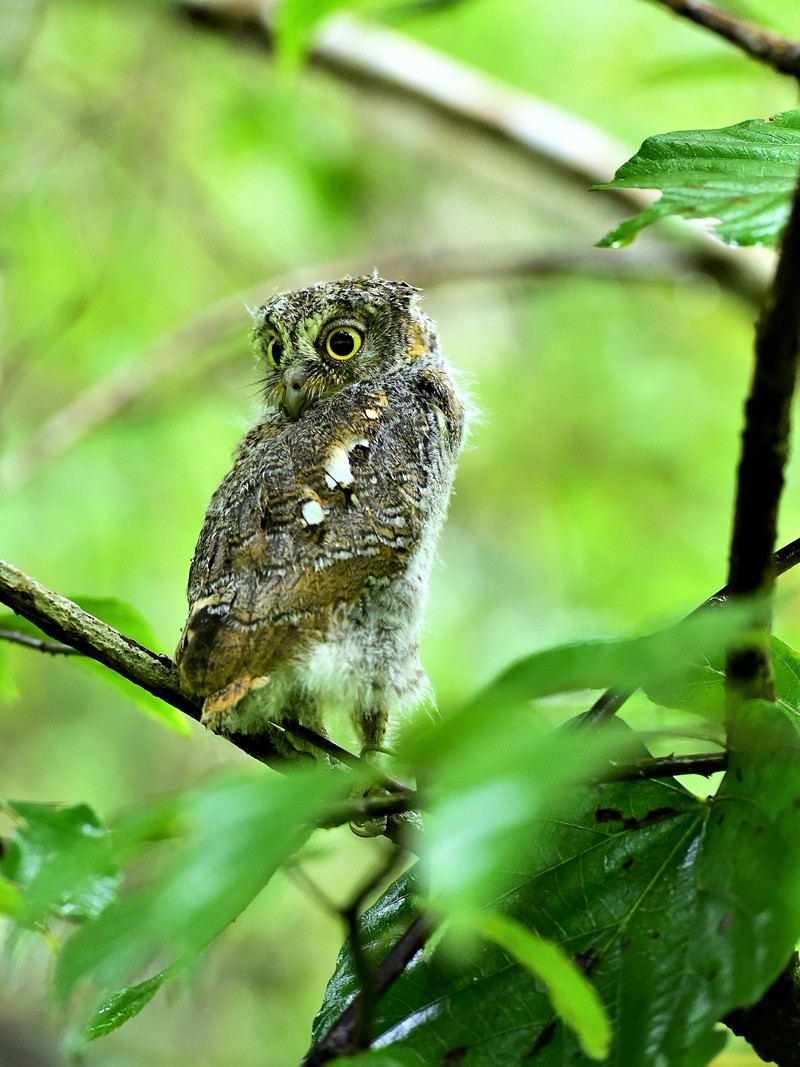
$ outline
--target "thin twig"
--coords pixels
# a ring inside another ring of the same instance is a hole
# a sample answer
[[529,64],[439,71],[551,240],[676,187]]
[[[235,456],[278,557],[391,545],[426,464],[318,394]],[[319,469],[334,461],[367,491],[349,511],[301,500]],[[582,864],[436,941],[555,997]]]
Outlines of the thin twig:
[[4,641],[53,655],[82,655],[76,649],[69,645],[60,642],[50,641],[17,631],[13,630],[0,629],[0,641]]
[[779,505],[784,483],[784,470],[789,448],[791,406],[800,355],[800,302],[797,298],[797,280],[800,275],[800,185],[798,181],[782,242],[773,284],[757,327],[753,377],[746,408],[732,529],[728,583],[730,596],[758,597],[760,605],[760,629],[745,646],[732,649],[727,658],[727,676],[730,698],[729,719],[734,718],[737,701],[758,698],[774,701],[775,695],[768,643],[772,611],[771,600],[776,576],[774,551]]
[[[587,725],[599,725],[612,717],[637,690],[626,690],[611,688],[603,693],[584,716],[583,723]],[[782,575],[800,563],[800,537],[785,545],[773,555],[775,577]],[[690,618],[714,604],[723,603],[732,595],[730,586],[726,585],[713,594],[691,612],[686,618]]]
[[696,774],[706,777],[726,769],[728,760],[728,752],[714,752],[693,755],[654,757],[640,760],[633,763],[612,765],[611,770],[599,776],[597,780],[602,782],[648,780],[690,774]]
[[[425,912],[415,920],[387,954],[375,970],[374,983],[375,999],[379,999],[404,971],[429,940],[436,927],[436,918]],[[300,1067],[317,1067],[339,1056],[344,1055],[353,1048],[353,1038],[357,1031],[359,1007],[355,997],[334,1023],[327,1033],[309,1052]]]
[[353,972],[358,989],[354,1003],[355,1016],[350,1045],[347,1052],[356,1052],[368,1048],[374,1013],[378,998],[375,969],[366,949],[362,935],[360,920],[365,903],[399,868],[405,857],[404,850],[395,846],[383,864],[359,887],[345,907],[341,909],[341,916],[346,926],[353,967]]
[[784,37],[755,25],[703,0],[653,0],[677,14],[718,35],[736,46],[751,57],[772,67],[776,72],[800,78],[800,41]]
[[293,881],[315,903],[319,906],[330,916],[340,920],[341,916],[340,909],[328,895],[307,873],[301,863],[295,859],[291,858],[284,862],[282,869],[285,875]]
[[422,806],[420,794],[404,786],[401,792],[368,794],[360,797],[352,797],[338,805],[332,805],[319,823],[320,827],[331,827],[351,823],[362,823],[368,820],[403,815],[418,811]]

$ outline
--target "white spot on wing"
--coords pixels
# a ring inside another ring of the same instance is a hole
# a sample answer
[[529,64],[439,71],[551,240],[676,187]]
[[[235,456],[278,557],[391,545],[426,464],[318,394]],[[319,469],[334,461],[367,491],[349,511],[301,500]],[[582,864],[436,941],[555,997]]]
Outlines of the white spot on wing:
[[353,482],[353,477],[346,449],[338,444],[332,447],[323,466],[326,477],[326,483],[330,489],[338,485],[344,488],[349,487]]
[[325,513],[323,508],[317,500],[307,500],[302,507],[302,517],[306,525],[316,525],[325,521]]

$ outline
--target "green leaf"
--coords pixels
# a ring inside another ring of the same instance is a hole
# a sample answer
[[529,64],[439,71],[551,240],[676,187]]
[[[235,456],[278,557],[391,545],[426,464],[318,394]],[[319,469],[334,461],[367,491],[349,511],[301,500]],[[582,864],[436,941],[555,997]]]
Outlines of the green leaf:
[[[393,883],[378,901],[361,916],[359,923],[363,947],[375,965],[385,955],[418,915],[416,899],[419,895],[426,895],[428,885],[422,864],[418,863]],[[352,1000],[358,989],[348,940],[339,952],[335,969],[326,989],[323,1002],[313,1024],[312,1038],[315,1043],[326,1034],[339,1015]],[[396,1044],[391,1051],[403,1052]]]
[[24,899],[19,889],[10,882],[0,876],[0,913],[16,919],[21,913],[24,906]]
[[338,1057],[331,1062],[331,1067],[382,1067],[419,1067],[419,1060],[410,1053],[404,1053],[403,1051],[378,1049],[364,1052],[355,1055]]
[[520,841],[535,832],[536,822],[558,808],[567,792],[606,768],[610,757],[625,758],[632,754],[631,733],[615,726],[605,731],[575,730],[573,723],[555,733],[546,732],[533,711],[514,707],[504,709],[499,716],[470,721],[469,713],[463,717],[458,738],[451,731],[454,722],[447,722],[448,745],[440,750],[435,736],[417,771],[429,784],[425,790],[427,811],[425,842],[433,893],[451,909],[473,909],[481,906],[501,889],[515,863]]
[[599,731],[575,730],[571,725],[553,734],[529,699],[568,689],[614,685],[633,688],[652,679],[683,681],[693,671],[692,660],[702,654],[720,655],[752,617],[753,607],[724,604],[651,636],[613,641],[595,641],[543,651],[515,663],[471,703],[438,722],[425,724],[399,744],[401,756],[415,764],[430,816],[425,828],[434,891],[446,899],[448,908],[481,906],[500,888],[502,873],[511,870],[519,839],[533,833],[533,823],[548,815],[569,789],[603,773],[610,758],[624,759],[633,757],[631,732],[619,729]]
[[[181,712],[120,675],[88,657],[72,657],[71,661],[95,674],[120,691],[131,701],[150,716],[177,733],[188,737],[190,726],[187,717]],[[72,598],[84,610],[100,619],[148,649],[155,650],[160,646],[153,630],[138,610],[126,602],[115,598],[81,597]]]
[[800,715],[800,656],[796,650],[776,637],[771,635],[770,642],[770,651],[777,699],[787,708]]
[[[513,866],[513,882],[489,906],[560,946],[591,979],[611,1019],[614,1032],[612,1063],[704,1067],[725,1041],[715,1022],[732,1008],[756,1001],[789,959],[800,932],[800,742],[795,716],[778,706],[756,703],[743,707],[729,771],[716,798],[702,802],[673,781],[608,784],[569,792],[558,815],[545,820],[520,844]],[[466,960],[449,948],[446,935],[433,952],[420,954],[379,1003],[372,1037],[381,1048],[410,1050],[423,1062],[447,1062],[447,1054],[470,1067],[508,1067],[534,1057],[539,1067],[588,1064],[573,1035],[559,1022],[544,988],[498,946]],[[370,910],[363,923],[368,949],[380,956],[408,922],[420,885],[410,873]],[[343,950],[315,1026],[315,1039],[323,1035],[352,997],[355,986],[349,954]]]
[[[552,694],[588,689],[603,689],[611,686],[634,689],[675,682],[692,675],[696,662],[719,657],[756,618],[757,604],[726,602],[694,615],[674,626],[644,637],[589,641],[545,650],[523,658],[510,666],[468,706],[472,717],[494,714],[497,708],[523,703]],[[450,738],[442,736],[442,744],[446,747]]]
[[[646,685],[646,693],[653,702],[666,707],[689,711],[720,721],[725,713],[725,687],[724,654],[718,653],[692,665],[682,677],[654,682]],[[800,715],[800,656],[793,648],[772,634],[770,638],[770,651],[777,699],[787,709]]]
[[133,986],[122,989],[108,998],[92,1016],[81,1034],[82,1042],[86,1043],[111,1032],[143,1010],[167,979],[174,975],[169,971],[165,970]]
[[[154,650],[157,646],[158,642],[153,630],[138,610],[128,603],[119,599],[82,596],[69,598],[86,612],[98,618],[144,646]],[[51,640],[38,626],[14,612],[0,613],[0,630],[12,630],[47,641]]]
[[608,1016],[594,988],[567,954],[555,943],[541,939],[518,921],[496,912],[475,912],[467,917],[459,912],[458,919],[459,924],[467,923],[484,937],[496,943],[543,982],[555,1009],[561,1019],[575,1031],[583,1051],[592,1059],[602,1060],[608,1056],[612,1035]]
[[188,717],[176,708],[169,704],[100,663],[88,657],[70,657],[68,662],[76,664],[80,669],[87,670],[122,693],[127,699],[150,717],[182,736],[188,736],[191,730]]
[[116,900],[94,922],[81,929],[66,943],[56,972],[56,988],[65,997],[79,980],[90,979],[105,992],[127,986],[144,967],[189,963],[237,917],[263,887],[281,863],[303,843],[333,797],[344,796],[352,785],[351,777],[315,769],[284,776],[268,775],[228,777],[162,804],[145,818],[133,816],[129,827],[123,821],[114,833],[133,841],[139,832],[149,837],[153,823],[171,824],[177,836],[167,847],[156,847],[156,868],[149,881]]
[[[116,895],[118,879],[107,831],[91,808],[84,804],[65,806],[53,804],[25,802],[5,802],[1,807],[19,822],[0,859],[0,872],[21,890],[25,903],[17,918],[25,925],[36,926],[46,919],[49,914],[78,921],[96,918]],[[41,891],[43,883],[48,887],[43,897]]]
[[712,219],[715,232],[727,243],[738,245],[776,245],[785,225],[800,163],[800,109],[783,112],[768,120],[754,119],[720,129],[680,131],[646,138],[639,151],[618,170],[613,181],[594,188],[601,189],[626,188],[658,189],[664,194],[655,204],[610,232],[598,243],[601,248],[627,246],[648,224],[673,213],[688,219]]
[[[176,732],[185,736],[189,735],[190,727],[186,717],[181,712],[105,666],[86,656],[69,656],[69,662],[91,672],[119,690],[129,699],[149,715]],[[126,602],[119,599],[77,596],[71,599],[86,612],[95,616],[148,649],[155,650],[159,643],[151,627],[138,610]],[[0,629],[12,630],[47,641],[51,639],[37,626],[15,613],[9,612],[0,614]],[[2,664],[0,664],[0,695],[2,695]]]
[[127,602],[116,598],[108,598],[81,596],[72,599],[85,611],[95,616],[145,647],[154,650],[158,648],[159,642],[150,625],[136,608]]

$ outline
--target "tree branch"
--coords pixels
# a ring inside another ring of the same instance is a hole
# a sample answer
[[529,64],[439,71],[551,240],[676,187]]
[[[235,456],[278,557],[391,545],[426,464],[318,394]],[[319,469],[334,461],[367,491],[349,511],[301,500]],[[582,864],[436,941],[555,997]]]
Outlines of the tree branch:
[[[573,180],[583,193],[588,187],[605,182],[616,171],[619,160],[632,154],[602,129],[573,114],[497,80],[479,70],[393,30],[349,16],[327,18],[314,36],[308,63],[361,90],[389,95],[422,107],[450,123],[502,145],[527,160],[556,171],[560,180]],[[176,10],[194,24],[247,39],[257,47],[271,49],[273,36],[273,5],[263,0],[173,0]],[[765,285],[760,268],[705,233],[683,229],[681,240],[693,249],[694,270],[706,271],[722,285],[759,302]],[[638,211],[651,202],[648,195],[632,189],[614,189],[606,192]]]
[[169,657],[151,651],[85,611],[68,599],[49,590],[7,562],[0,560],[0,600],[20,616],[35,624],[48,636],[97,661],[195,719],[200,720],[201,704],[181,691],[178,683],[177,670]]
[[743,51],[749,56],[772,67],[776,72],[800,78],[800,41],[783,37],[737,17],[713,4],[699,0],[652,0],[664,7],[725,39]]
[[[200,719],[203,704],[180,688],[176,666],[170,658],[146,648],[81,608],[75,603],[43,586],[6,561],[0,560],[0,600],[20,616],[33,623],[59,644],[54,649],[48,642],[33,638],[22,643],[42,651],[81,654],[93,659],[196,720]],[[282,725],[285,732],[300,739],[341,764],[366,772],[366,777],[387,791],[387,796],[357,798],[331,811],[325,825],[330,826],[370,817],[407,815],[414,811],[415,794],[404,785],[381,773],[369,762],[300,724],[288,721]],[[232,733],[219,735],[251,757],[280,771],[286,768],[288,758],[277,752],[269,735]],[[390,820],[387,837],[405,839],[402,826],[392,825]]]
[[694,755],[654,757],[640,760],[630,764],[612,764],[612,771],[602,774],[597,780],[602,782],[617,781],[630,781],[656,779],[688,774],[695,774],[706,777],[726,769],[729,755],[725,752],[713,752]]
[[797,375],[800,352],[800,303],[797,296],[797,280],[800,275],[800,181],[795,191],[787,227],[784,232],[774,282],[757,327],[753,377],[746,409],[732,530],[728,587],[730,596],[759,597],[763,603],[759,632],[744,647],[732,649],[727,659],[727,676],[731,703],[729,719],[737,701],[758,698],[773,701],[775,697],[768,643],[771,620],[771,602],[776,574],[774,552],[779,504],[784,484],[784,470],[789,448],[791,403]]
[[353,1003],[354,1011],[353,1026],[350,1037],[348,1052],[361,1051],[369,1046],[375,1008],[380,995],[377,986],[377,975],[365,946],[360,923],[361,916],[365,903],[375,892],[399,867],[404,856],[403,850],[396,846],[383,863],[356,891],[347,906],[340,911],[346,928],[358,991]]
[[[426,912],[418,917],[389,951],[375,970],[374,993],[376,1002],[403,972],[416,955],[422,950],[436,928],[436,920]],[[334,1023],[326,1035],[311,1049],[302,1062],[301,1067],[317,1067],[337,1057],[355,1050],[354,1039],[358,1029],[360,1007],[356,996]]]
[[[0,461],[0,482],[8,491],[20,488],[47,464],[108,421],[120,415],[168,379],[196,363],[199,353],[237,333],[243,334],[247,323],[246,308],[260,305],[271,292],[299,287],[330,277],[370,272],[377,263],[387,277],[402,278],[423,289],[470,280],[546,279],[580,275],[616,280],[660,282],[685,272],[704,269],[694,256],[663,247],[657,259],[637,248],[625,249],[611,257],[605,251],[579,246],[530,255],[496,248],[478,247],[467,251],[433,250],[402,253],[377,250],[364,255],[317,263],[265,278],[206,307],[174,332],[164,337],[133,362],[117,367],[82,391],[51,416],[19,450]],[[746,298],[754,300],[763,291],[763,284],[755,278]],[[221,350],[212,360],[229,358],[239,347]],[[729,285],[735,288],[735,279],[729,277]]]
[[[75,603],[43,586],[6,561],[0,560],[0,602],[41,629],[45,634],[74,652],[93,659],[196,720],[200,719],[203,704],[180,688],[176,666],[170,658],[146,648],[96,617],[86,612]],[[377,775],[371,764],[298,724],[285,723],[286,732],[300,737],[343,764],[365,768],[371,777],[390,791],[403,788],[391,779]],[[286,758],[276,752],[268,734],[229,734],[222,737],[247,754],[280,770],[286,767]],[[39,642],[39,651],[54,651],[44,642]]]
[[[586,714],[583,721],[588,725],[597,725],[610,719],[636,691],[611,688],[604,692]],[[781,576],[800,562],[800,537],[788,543],[775,553],[773,559],[775,577]],[[733,594],[730,585],[726,585],[710,596],[686,617],[690,618],[715,603],[724,603]]]
[[730,1012],[723,1020],[733,1033],[746,1038],[760,1058],[765,1062],[778,1064],[782,1067],[800,1067],[800,960],[794,952],[788,965],[756,1004]]

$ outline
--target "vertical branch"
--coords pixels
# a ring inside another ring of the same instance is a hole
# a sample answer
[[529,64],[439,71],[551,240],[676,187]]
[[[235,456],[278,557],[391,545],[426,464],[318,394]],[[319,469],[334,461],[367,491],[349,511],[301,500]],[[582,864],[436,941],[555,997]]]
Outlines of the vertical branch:
[[732,532],[728,586],[731,595],[760,597],[763,605],[759,613],[758,627],[744,645],[730,651],[727,663],[730,711],[741,700],[760,698],[774,701],[775,695],[767,642],[771,623],[771,600],[776,571],[773,553],[776,536],[778,508],[784,481],[784,469],[789,447],[790,409],[797,371],[800,342],[800,188],[798,184],[783,239],[774,280],[757,327],[753,376],[746,408]]

